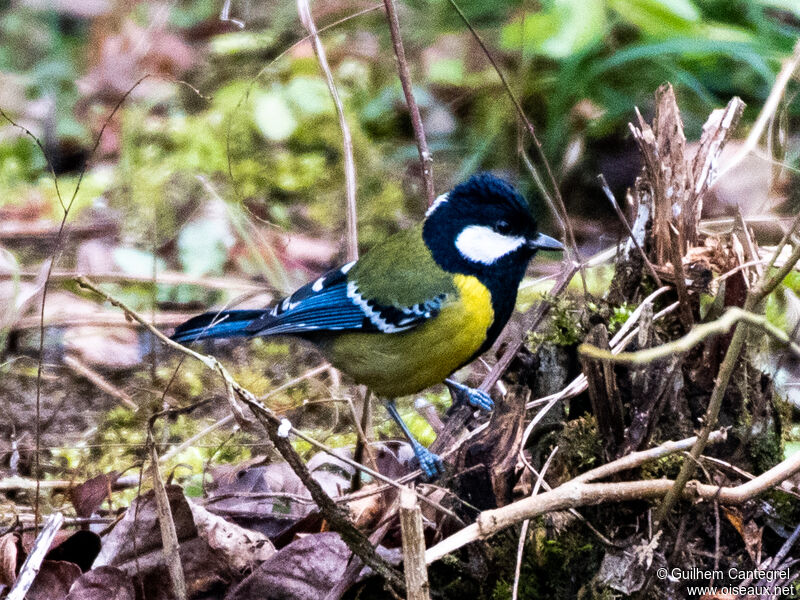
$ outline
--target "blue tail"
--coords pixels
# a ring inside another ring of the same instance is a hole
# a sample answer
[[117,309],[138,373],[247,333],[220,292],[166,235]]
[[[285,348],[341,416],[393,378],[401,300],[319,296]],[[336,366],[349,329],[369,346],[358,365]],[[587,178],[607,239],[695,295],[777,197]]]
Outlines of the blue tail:
[[194,317],[178,326],[171,337],[172,340],[182,343],[211,338],[223,338],[252,335],[253,331],[247,331],[247,327],[257,319],[269,312],[265,310],[228,310],[230,311],[208,312]]

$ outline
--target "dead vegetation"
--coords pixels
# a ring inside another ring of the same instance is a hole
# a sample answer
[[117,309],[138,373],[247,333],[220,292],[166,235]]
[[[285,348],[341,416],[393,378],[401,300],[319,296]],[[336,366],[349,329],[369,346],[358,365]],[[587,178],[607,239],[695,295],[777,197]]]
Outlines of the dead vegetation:
[[[350,451],[322,444],[292,417],[279,413],[219,360],[170,342],[160,330],[184,318],[181,314],[142,315],[95,282],[100,278],[75,277],[75,296],[85,302],[101,299],[117,310],[93,308],[91,324],[150,332],[162,353],[198,361],[216,397],[191,405],[170,397],[173,376],[164,387],[161,406],[151,406],[136,426],[142,437],[136,475],[103,474],[82,483],[39,481],[39,443],[27,452],[35,478],[4,479],[2,489],[9,501],[3,512],[19,517],[0,537],[0,583],[10,588],[9,598],[223,598],[237,600],[269,596],[292,598],[479,597],[682,598],[692,578],[660,576],[661,569],[785,569],[781,579],[750,577],[752,586],[792,586],[797,576],[800,451],[785,458],[781,444],[786,408],[776,394],[771,376],[760,367],[758,352],[770,339],[797,358],[796,338],[763,319],[764,301],[800,260],[795,218],[776,248],[761,249],[743,215],[724,232],[704,230],[701,215],[704,197],[717,181],[723,148],[735,130],[744,105],[737,99],[710,115],[695,151],[688,150],[676,98],[668,84],[659,89],[652,124],[639,115],[631,128],[643,158],[643,170],[628,198],[635,221],[627,226],[632,235],[615,257],[613,281],[607,298],[584,297],[572,307],[562,293],[581,265],[566,264],[548,300],[525,315],[524,334],[509,335],[492,355],[490,372],[477,382],[500,400],[489,418],[479,422],[462,402],[441,421],[428,417],[438,435],[432,449],[444,456],[449,469],[445,480],[429,485],[408,469],[405,445],[376,441],[366,402],[343,399],[346,426],[355,428],[371,450],[355,461]],[[171,444],[160,425],[208,409],[213,402],[223,423],[232,423],[261,442],[255,459],[215,471],[199,499],[191,499],[163,466]],[[47,282],[73,276],[44,266],[3,324],[16,331],[45,326],[45,315],[23,316],[45,294]],[[75,514],[68,525],[104,524],[102,532],[63,533],[63,510],[53,510],[38,531],[41,488],[63,488]],[[73,373],[122,404],[137,407],[134,399],[72,354],[63,362]],[[102,507],[114,492],[138,487],[135,499],[117,511]],[[428,146],[419,145],[426,195],[432,199]],[[324,364],[293,380],[291,384],[332,372]],[[394,18],[390,21],[399,59],[403,53]],[[314,450],[310,461],[298,451],[298,440]],[[37,498],[33,512],[24,503],[33,487]],[[48,326],[66,323],[58,314],[46,316]],[[335,373],[329,381],[333,393],[342,394]],[[63,231],[48,231],[57,248]],[[38,391],[41,387],[43,353],[40,346]],[[317,36],[309,13],[303,25]],[[324,71],[324,49],[314,47]],[[566,231],[570,223],[558,201]]]

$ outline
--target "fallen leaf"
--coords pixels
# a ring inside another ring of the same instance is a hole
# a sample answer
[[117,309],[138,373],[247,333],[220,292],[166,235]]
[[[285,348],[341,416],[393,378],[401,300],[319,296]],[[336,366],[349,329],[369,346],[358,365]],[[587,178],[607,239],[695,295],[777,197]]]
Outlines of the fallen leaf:
[[268,537],[257,532],[243,528],[212,513],[197,504],[189,503],[192,512],[199,537],[207,543],[211,549],[219,553],[226,561],[233,570],[243,571],[248,570],[270,558],[277,551]]
[[109,495],[111,490],[111,486],[119,476],[118,471],[112,471],[106,474],[102,474],[88,480],[70,489],[68,493],[69,498],[75,509],[78,517],[87,518],[91,516],[102,504]]
[[746,549],[754,565],[759,565],[761,561],[762,537],[764,528],[757,525],[754,520],[750,519],[745,521],[739,510],[734,508],[723,507],[724,514],[728,520],[741,536],[745,544]]
[[46,556],[45,560],[70,562],[76,564],[84,573],[88,571],[99,553],[101,548],[101,543],[100,538],[96,533],[86,530],[79,530],[50,550]]
[[0,538],[0,585],[4,585],[11,587],[16,581],[16,575],[23,562],[25,555],[24,551],[22,547],[20,535],[16,532],[6,534]]
[[65,600],[135,600],[135,591],[131,577],[116,567],[105,566],[86,572],[73,583]]
[[[134,500],[124,516],[105,539],[100,553],[94,563],[93,567],[114,566],[138,579],[136,590],[140,584],[147,600],[169,600],[172,589],[162,549],[161,532],[153,492],[151,491]],[[166,489],[179,543],[180,562],[184,572],[189,597],[193,597],[222,586],[228,587],[236,575],[223,556],[198,535],[190,505],[179,486],[167,485]]]
[[75,563],[63,561],[44,560],[38,573],[31,587],[26,595],[26,600],[63,600],[68,593],[71,586],[81,575],[81,570]]
[[[153,493],[151,491],[134,500],[123,517],[104,539],[102,548],[94,563],[94,567],[109,565],[119,566],[136,559],[137,554],[141,556],[149,552],[156,551],[160,553],[162,545],[161,534]],[[192,513],[180,487],[171,484],[166,487],[178,541],[188,540],[197,536],[197,531],[193,521]]]
[[[318,600],[323,597],[343,575],[351,553],[337,533],[327,532],[304,536],[279,551],[255,570],[226,596],[226,600],[262,600],[267,597],[271,600]],[[268,596],[264,596],[267,589]]]

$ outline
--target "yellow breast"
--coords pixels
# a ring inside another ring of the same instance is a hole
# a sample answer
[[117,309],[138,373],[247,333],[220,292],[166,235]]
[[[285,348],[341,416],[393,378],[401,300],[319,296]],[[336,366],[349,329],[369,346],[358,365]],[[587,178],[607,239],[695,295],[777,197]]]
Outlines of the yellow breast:
[[371,333],[355,333],[343,334],[321,348],[335,366],[350,375],[358,382],[366,385],[378,396],[389,398],[411,394],[441,382],[454,371],[469,361],[482,345],[494,318],[490,292],[476,277],[455,275],[454,282],[459,295],[445,303],[437,316],[420,326],[407,331],[393,334]]

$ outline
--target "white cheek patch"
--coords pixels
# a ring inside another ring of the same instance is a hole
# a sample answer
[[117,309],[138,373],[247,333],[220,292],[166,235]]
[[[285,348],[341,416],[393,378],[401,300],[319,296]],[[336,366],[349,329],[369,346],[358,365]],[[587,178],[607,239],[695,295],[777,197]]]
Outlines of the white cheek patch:
[[486,226],[470,225],[460,232],[455,241],[455,246],[463,257],[473,262],[489,265],[494,263],[499,259],[508,254],[515,251],[525,244],[526,240],[521,236],[511,236],[501,234]]

